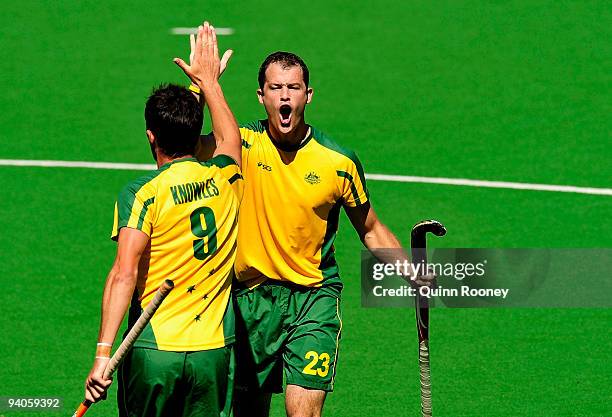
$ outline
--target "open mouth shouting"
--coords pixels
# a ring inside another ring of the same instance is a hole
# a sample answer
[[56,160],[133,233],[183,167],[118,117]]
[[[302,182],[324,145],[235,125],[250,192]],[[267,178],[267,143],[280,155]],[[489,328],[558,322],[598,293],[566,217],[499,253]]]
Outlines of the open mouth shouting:
[[291,106],[287,104],[282,104],[279,110],[280,116],[280,122],[281,126],[286,128],[290,127],[291,123],[292,110]]

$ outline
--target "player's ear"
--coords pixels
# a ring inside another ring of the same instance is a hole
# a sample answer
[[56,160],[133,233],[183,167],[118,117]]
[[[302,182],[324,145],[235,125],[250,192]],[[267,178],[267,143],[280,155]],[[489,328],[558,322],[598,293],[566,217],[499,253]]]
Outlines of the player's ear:
[[146,133],[147,137],[150,144],[153,145],[155,142],[155,137],[152,131],[148,129],[147,128]]
[[263,104],[263,94],[264,94],[262,89],[260,88],[258,88],[257,91],[258,101],[259,99],[260,104]]
[[312,97],[314,92],[312,88],[307,88],[307,93],[306,91],[307,99],[306,104],[310,104],[311,100],[312,102]]
[[155,137],[152,131],[148,129],[147,128],[146,133],[149,142],[152,155],[153,159],[157,162],[157,158],[156,145]]

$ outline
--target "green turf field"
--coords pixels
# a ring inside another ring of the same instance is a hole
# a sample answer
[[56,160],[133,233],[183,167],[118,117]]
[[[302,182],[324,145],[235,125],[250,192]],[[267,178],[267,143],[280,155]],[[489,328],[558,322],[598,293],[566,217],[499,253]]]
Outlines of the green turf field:
[[[295,51],[309,63],[315,95],[306,118],[341,143],[356,150],[368,173],[445,177],[612,188],[611,49],[612,6],[603,1],[393,1],[369,2],[321,1],[265,2],[62,1],[56,2],[24,0],[0,5],[2,58],[0,62],[0,159],[30,159],[151,163],[144,131],[143,102],[153,86],[163,81],[185,82],[181,72],[170,60],[176,55],[188,58],[188,38],[168,34],[171,27],[197,25],[199,18],[209,18],[217,27],[234,27],[237,33],[221,39],[221,47],[236,50],[223,81],[225,92],[239,120],[246,121],[264,116],[255,95],[258,66],[267,53],[280,49]],[[2,251],[0,310],[0,396],[59,396],[65,399],[64,415],[70,415],[83,396],[83,383],[94,356],[103,281],[113,259],[114,243],[109,240],[114,200],[122,185],[142,173],[135,171],[0,166]],[[431,346],[434,415],[438,416],[612,416],[612,309],[437,309],[431,313]],[[435,244],[453,247],[612,247],[612,198],[608,196],[372,181],[368,183],[377,213],[407,244],[410,226],[425,217],[444,221],[449,234]],[[335,391],[324,406],[326,416],[417,416],[419,407],[417,341],[412,310],[364,309],[360,306],[359,267],[360,242],[344,216],[336,246],[345,285],[343,300],[343,332]],[[92,408],[90,416],[115,416],[115,387],[108,401]],[[43,416],[49,413],[0,412],[6,416]],[[284,416],[281,396],[275,402],[273,416]],[[586,279],[611,279],[611,275]]]

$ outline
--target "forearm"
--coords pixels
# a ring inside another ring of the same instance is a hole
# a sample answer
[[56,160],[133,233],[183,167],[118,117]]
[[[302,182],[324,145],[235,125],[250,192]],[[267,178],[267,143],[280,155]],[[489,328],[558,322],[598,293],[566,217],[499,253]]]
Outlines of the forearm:
[[430,274],[419,273],[418,278],[407,252],[402,248],[401,244],[397,238],[378,218],[371,206],[369,202],[364,205],[351,208],[345,208],[351,222],[358,233],[362,242],[375,257],[380,261],[387,264],[395,264],[399,266],[401,273],[405,278],[413,280],[417,285],[428,285],[432,281],[434,276]]
[[226,146],[231,146],[239,151],[241,144],[240,132],[235,118],[224,96],[223,92],[219,83],[214,83],[204,88],[204,96],[205,102],[209,109],[212,123],[212,128],[217,148],[222,145]]
[[366,233],[363,238],[363,242],[366,247],[371,250],[378,249],[402,249],[401,244],[394,234],[382,223],[378,223],[374,228]]
[[98,341],[112,345],[115,339],[131,300],[135,288],[137,277],[137,271],[121,271],[118,266],[114,266],[109,274],[105,286],[102,304],[102,316]]
[[405,276],[411,276],[413,271],[408,255],[395,235],[382,223],[378,222],[374,228],[366,233],[362,240],[367,249],[381,262],[391,264],[395,264],[399,261],[402,266],[405,266]]

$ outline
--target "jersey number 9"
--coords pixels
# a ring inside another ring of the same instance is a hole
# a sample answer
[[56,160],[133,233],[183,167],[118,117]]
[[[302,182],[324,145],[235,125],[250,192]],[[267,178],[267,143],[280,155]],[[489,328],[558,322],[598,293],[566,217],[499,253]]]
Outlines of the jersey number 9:
[[194,257],[199,260],[204,260],[217,250],[217,231],[214,213],[209,207],[200,207],[192,212],[190,216],[191,228],[192,234],[200,239],[194,239],[193,243]]

